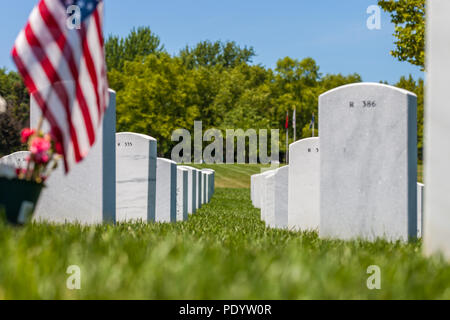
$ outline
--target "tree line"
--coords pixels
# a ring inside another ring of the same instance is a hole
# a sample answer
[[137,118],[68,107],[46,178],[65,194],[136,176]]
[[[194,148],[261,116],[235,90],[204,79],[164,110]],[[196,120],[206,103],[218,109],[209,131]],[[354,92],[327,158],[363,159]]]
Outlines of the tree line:
[[[252,47],[240,46],[236,42],[203,41],[191,47],[187,46],[177,54],[169,55],[158,36],[146,26],[131,30],[127,37],[109,36],[104,42],[110,87],[117,91],[117,131],[130,131],[150,135],[158,140],[158,152],[160,156],[170,157],[172,147],[178,143],[171,141],[172,131],[182,128],[193,132],[194,120],[202,120],[204,130],[213,127],[221,130],[232,129],[284,129],[286,112],[292,117],[293,110],[297,109],[297,138],[311,137],[310,123],[312,114],[318,112],[318,95],[339,86],[362,81],[360,74],[322,74],[315,60],[309,57],[301,59],[287,57],[279,59],[274,69],[252,63],[257,51]],[[400,60],[423,66],[423,33],[424,15],[423,0],[384,1],[378,3],[392,15],[392,20],[396,25],[396,49],[391,53]],[[17,72],[0,69],[0,94],[7,102],[6,112],[0,114],[0,156],[22,149],[19,136],[20,129],[29,125],[29,98],[23,83]],[[415,92],[418,97],[418,158],[422,160],[423,140],[423,100],[424,80],[410,77],[403,77],[393,85]],[[285,153],[285,135],[280,131],[280,152]],[[409,7],[410,1],[414,2],[417,6]]]
[[[313,113],[317,114],[319,95],[338,86],[363,81],[358,73],[346,75],[338,74],[322,74],[318,65],[312,58],[297,59],[289,57],[279,59],[273,69],[251,63],[256,54],[253,47],[241,47],[234,42],[204,41],[192,47],[186,47],[174,56],[166,52],[158,37],[147,27],[135,29],[126,38],[109,37],[105,46],[108,66],[110,86],[117,91],[117,131],[129,131],[147,134],[158,140],[158,152],[160,156],[170,157],[171,149],[177,143],[171,141],[172,131],[181,128],[193,132],[194,120],[202,120],[205,129],[214,127],[223,131],[227,129],[284,129],[287,111],[290,117],[290,140],[293,135],[291,124],[293,110],[297,109],[297,138],[306,138],[312,135],[310,124]],[[410,77],[403,77],[394,85],[412,91],[419,96],[419,119],[423,117],[423,81]],[[280,131],[280,152],[285,154],[285,135]],[[419,120],[419,146],[421,155],[423,120]]]

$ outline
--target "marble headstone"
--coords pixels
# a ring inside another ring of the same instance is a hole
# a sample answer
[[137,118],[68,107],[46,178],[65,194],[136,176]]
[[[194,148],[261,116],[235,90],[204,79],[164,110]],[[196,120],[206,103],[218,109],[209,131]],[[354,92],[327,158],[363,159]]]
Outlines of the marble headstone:
[[[116,211],[116,147],[115,143],[116,133],[116,95],[113,90],[109,90],[109,105],[104,115],[102,124],[97,130],[96,141],[86,158],[80,163],[72,167],[70,173],[65,175],[62,162],[46,181],[46,187],[42,192],[35,211],[34,219],[38,221],[45,221],[55,223],[73,223],[77,222],[83,224],[115,223]],[[31,107],[31,126],[35,127],[39,120],[41,113],[40,109],[32,98]],[[44,121],[43,130],[48,131],[48,124]]]
[[190,214],[194,214],[196,210],[197,190],[197,181],[196,177],[197,173],[195,168],[186,166],[182,166],[179,168],[183,168],[187,170],[188,170],[188,213]]
[[260,199],[258,192],[259,182],[259,178],[260,174],[256,174],[251,176],[251,187],[252,199],[252,203],[255,208],[260,208],[259,198]]
[[389,240],[405,240],[417,237],[417,120],[416,112],[417,98],[414,94],[405,90],[378,83],[358,83],[340,87],[322,94],[319,98],[320,164],[320,236],[328,238],[349,239],[360,238],[372,241],[379,237]]
[[5,113],[7,109],[7,103],[5,99],[1,96],[0,97],[0,114],[3,113]]
[[289,175],[289,166],[285,166],[275,170],[270,174],[265,177],[266,182],[265,211],[265,222],[268,227],[273,228],[283,229],[288,227],[288,197]]
[[207,194],[207,188],[208,186],[207,181],[207,177],[206,172],[202,170],[201,175],[202,173],[202,193],[201,198],[202,196],[202,204],[206,204],[207,202],[207,198],[206,200]]
[[176,221],[188,221],[188,180],[189,170],[182,167],[177,167],[177,183],[176,208],[177,214]]
[[422,237],[423,224],[424,204],[424,184],[418,182],[417,187],[417,219],[418,217],[417,224],[417,229],[418,229],[417,233],[419,238]]
[[156,139],[146,135],[133,133],[116,133],[116,221],[125,221],[138,220],[151,222],[155,221],[156,181],[156,171],[157,143]]
[[450,55],[450,44],[449,40],[450,34],[450,1],[444,0],[428,0],[427,4],[426,69],[427,69],[425,113],[425,163],[424,177],[426,186],[424,202],[425,207],[424,220],[424,246],[426,254],[432,254],[440,252],[450,260],[450,199],[449,195],[450,185],[450,145],[448,139],[450,135],[450,105],[448,97],[449,93]]
[[156,207],[155,222],[176,222],[177,212],[176,208],[177,188],[177,166],[175,162],[171,160],[161,158],[157,158],[156,177]]
[[288,197],[289,179],[289,166],[283,166],[276,170],[275,177],[275,223],[273,227],[283,229],[288,227],[288,207],[289,201]]
[[202,192],[203,187],[202,182],[202,174],[201,170],[197,169],[196,168],[197,178],[197,199],[196,203],[197,205],[197,209],[200,209],[202,206],[202,196],[203,190]]
[[204,203],[206,204],[208,203],[208,199],[209,181],[209,173],[207,171],[203,170],[202,171],[203,175],[204,189],[204,193],[203,195],[204,199]]
[[319,137],[300,140],[290,145],[289,150],[289,182],[288,221],[288,226],[290,230],[318,230],[320,221],[320,196],[319,192],[320,182],[320,168]]
[[215,190],[215,171],[213,170],[209,171],[211,172],[211,177],[212,179],[210,187],[211,188],[210,197],[212,198],[214,196]]
[[255,206],[255,193],[256,175],[252,175],[251,177],[250,186],[251,197],[252,205]]
[[264,175],[269,173],[271,171],[266,171],[266,172],[254,175],[254,207],[257,208],[261,209],[263,197],[262,196],[262,190],[264,178]]
[[208,194],[207,198],[207,202],[210,202],[215,190],[215,171],[212,169],[203,169],[203,171],[207,173],[208,183],[208,188],[207,192]]
[[275,174],[275,170],[270,170],[261,174],[259,178],[258,187],[258,191],[260,194],[260,198],[259,202],[261,211],[261,220],[266,222],[267,218],[266,216],[267,212],[267,202],[268,200],[265,195],[266,195],[267,182],[266,178],[271,175]]
[[206,170],[208,184],[207,193],[207,202],[210,203],[214,192],[214,171],[210,170]]
[[27,165],[27,158],[29,157],[30,153],[29,151],[19,151],[6,156],[0,158],[0,164],[2,164],[13,167],[19,169],[26,169]]
[[263,204],[261,210],[261,220],[265,222],[266,226],[270,227],[274,227],[275,223],[275,205],[276,207],[275,200],[276,196],[275,187],[275,182],[276,170],[275,170],[264,176],[264,185]]

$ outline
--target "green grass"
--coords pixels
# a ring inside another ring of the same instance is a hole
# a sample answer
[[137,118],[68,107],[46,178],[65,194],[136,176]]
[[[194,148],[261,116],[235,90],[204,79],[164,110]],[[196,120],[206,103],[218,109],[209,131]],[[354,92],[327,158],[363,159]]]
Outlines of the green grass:
[[[450,265],[438,256],[426,258],[422,255],[420,242],[407,244],[379,241],[375,243],[356,241],[349,242],[320,240],[316,233],[299,233],[266,229],[259,218],[259,210],[252,208],[248,189],[217,189],[213,200],[185,223],[169,224],[125,224],[114,226],[83,227],[74,225],[58,226],[35,224],[22,228],[14,228],[0,224],[0,299],[96,299],[100,298],[117,299],[344,299],[450,299]],[[66,290],[66,268],[70,265],[81,266],[82,286],[80,291]],[[368,291],[366,270],[369,265],[378,265],[381,269],[381,290]]]
[[255,174],[260,173],[262,168],[270,168],[270,166],[266,166],[257,164],[235,164],[229,165],[225,164],[201,165],[197,165],[189,165],[199,169],[203,169],[207,168],[212,169],[216,171],[215,178],[215,182],[216,188],[250,188],[250,179],[251,175]]
[[[187,222],[174,224],[123,224],[115,226],[84,227],[76,225],[56,226],[36,223],[23,228],[14,228],[0,223],[0,299],[225,299],[450,299],[450,265],[438,256],[426,258],[421,254],[421,243],[390,243],[383,241],[372,243],[357,241],[348,242],[321,240],[316,233],[299,233],[266,229],[259,219],[259,210],[253,208],[249,199],[249,189],[250,175],[261,172],[261,165],[194,165],[199,168],[211,168],[216,170],[216,193],[211,204],[205,206]],[[82,290],[72,292],[66,288],[66,268],[71,265],[79,265],[82,271]],[[369,276],[366,271],[369,265],[379,265],[382,273],[382,290],[367,290],[366,281]],[[419,166],[419,181],[422,181],[422,166]]]
[[[203,164],[205,165],[189,165],[200,169],[207,168],[214,169],[216,172],[216,188],[250,188],[250,179],[251,175],[255,174],[260,173],[262,168],[269,168],[269,166],[244,164],[240,165],[235,164],[231,165],[222,164],[210,165]],[[423,183],[423,165],[419,163],[418,168],[418,181]]]

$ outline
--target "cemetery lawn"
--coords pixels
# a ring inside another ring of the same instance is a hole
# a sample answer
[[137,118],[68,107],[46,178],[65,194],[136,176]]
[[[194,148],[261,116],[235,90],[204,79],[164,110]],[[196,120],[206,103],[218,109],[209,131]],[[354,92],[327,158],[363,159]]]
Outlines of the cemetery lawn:
[[[200,169],[207,168],[212,169],[216,171],[216,176],[215,178],[216,188],[250,188],[250,179],[251,175],[261,173],[261,168],[270,168],[270,166],[255,165],[247,164],[239,164],[227,165],[223,164],[219,165],[196,165],[192,164],[191,166]],[[418,168],[418,181],[423,183],[423,165],[419,163]]]
[[[58,226],[35,224],[22,228],[14,228],[0,223],[0,299],[450,299],[450,265],[438,256],[426,258],[421,255],[421,242],[407,244],[383,242],[369,243],[357,241],[348,242],[320,240],[316,233],[298,233],[266,229],[259,218],[259,210],[252,208],[249,189],[218,188],[210,204],[205,206],[187,222],[174,224],[122,224],[115,226],[82,227],[75,225]],[[81,290],[70,291],[66,287],[67,269],[71,264],[81,267]],[[368,277],[367,268],[377,264],[381,269],[381,290],[368,290],[366,285]]]
[[[121,224],[114,226],[83,227],[78,225],[57,226],[44,224],[33,224],[23,228],[15,228],[0,222],[0,299],[450,299],[450,265],[438,256],[426,258],[421,254],[421,242],[405,244],[380,241],[375,243],[320,240],[315,232],[301,233],[266,229],[259,218],[259,210],[252,207],[249,188],[250,175],[261,171],[259,165],[204,165],[216,169],[216,185],[241,188],[217,188],[211,203],[206,205],[186,222],[174,224]],[[81,267],[81,290],[70,291],[66,288],[67,268],[72,265]],[[368,277],[367,268],[377,264],[381,269],[381,290],[368,290],[366,285]]]
[[192,164],[191,166],[200,169],[206,169],[206,168],[215,170],[215,188],[250,188],[250,183],[251,175],[261,173],[261,168],[270,168],[270,165],[250,164],[236,164],[228,165],[224,164],[200,165]]

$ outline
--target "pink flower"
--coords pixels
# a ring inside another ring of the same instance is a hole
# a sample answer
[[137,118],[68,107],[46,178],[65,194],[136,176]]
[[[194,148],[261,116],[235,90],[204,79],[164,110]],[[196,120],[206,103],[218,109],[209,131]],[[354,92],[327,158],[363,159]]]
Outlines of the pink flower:
[[35,130],[34,129],[26,128],[22,130],[21,135],[21,142],[23,143],[27,143],[30,136],[34,135],[35,134]]
[[51,143],[45,139],[40,137],[37,137],[32,140],[30,149],[31,153],[35,155],[47,152],[50,148],[51,147]]
[[36,164],[44,164],[48,163],[49,159],[50,159],[48,154],[45,152],[41,152],[43,153],[38,153],[34,155],[34,159]]

